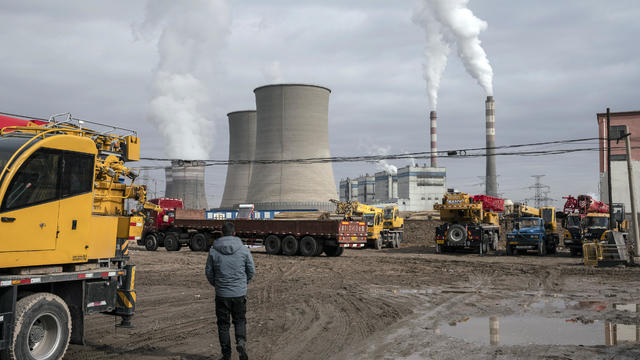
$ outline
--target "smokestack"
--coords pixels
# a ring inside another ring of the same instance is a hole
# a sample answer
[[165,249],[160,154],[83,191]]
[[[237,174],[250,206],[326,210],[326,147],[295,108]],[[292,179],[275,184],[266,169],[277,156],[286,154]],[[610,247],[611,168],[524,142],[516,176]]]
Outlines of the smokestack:
[[497,197],[497,186],[495,151],[495,105],[493,96],[488,96],[485,103],[486,107],[486,160],[485,195]]
[[437,115],[436,111],[430,111],[430,124],[431,146],[431,167],[437,167],[437,153],[436,155],[437,149]]
[[204,183],[205,161],[173,160],[171,165],[172,183],[172,198],[182,199],[185,208],[190,209],[204,209],[208,208]]

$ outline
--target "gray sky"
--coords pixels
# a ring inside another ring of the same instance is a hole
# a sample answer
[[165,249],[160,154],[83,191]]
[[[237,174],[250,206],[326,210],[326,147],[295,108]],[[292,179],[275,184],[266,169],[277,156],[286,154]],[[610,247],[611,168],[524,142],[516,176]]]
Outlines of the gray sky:
[[[211,159],[226,159],[228,146],[226,112],[255,108],[253,88],[273,81],[276,61],[282,81],[318,84],[332,88],[329,122],[332,155],[367,155],[385,150],[390,153],[428,151],[428,105],[422,72],[424,31],[411,21],[415,1],[354,0],[350,1],[232,1],[231,30],[226,42],[210,62],[208,84],[212,91],[212,103],[207,115],[214,130]],[[640,110],[640,48],[637,40],[640,33],[640,3],[635,0],[610,0],[522,1],[472,0],[468,6],[490,26],[480,37],[493,67],[496,104],[496,140],[501,145],[597,136],[596,113],[611,107],[612,111]],[[144,20],[145,1],[28,1],[0,2],[0,68],[2,111],[45,117],[55,113],[71,111],[75,116],[137,129],[142,136],[143,156],[165,157],[162,138],[147,119],[153,70],[159,59],[153,39],[142,39],[132,30]],[[499,191],[516,201],[531,196],[532,174],[547,174],[543,181],[551,187],[551,198],[560,199],[562,195],[597,192],[598,176],[597,152],[543,157],[498,157]],[[439,98],[438,146],[440,150],[484,146],[484,94],[452,52],[442,82]],[[472,193],[482,193],[479,176],[484,175],[484,158],[439,160],[448,169],[448,186]],[[207,168],[207,188],[210,206],[218,206],[223,191],[226,167]],[[374,164],[334,164],[336,179],[377,171]],[[162,188],[163,172],[156,172],[158,187]]]

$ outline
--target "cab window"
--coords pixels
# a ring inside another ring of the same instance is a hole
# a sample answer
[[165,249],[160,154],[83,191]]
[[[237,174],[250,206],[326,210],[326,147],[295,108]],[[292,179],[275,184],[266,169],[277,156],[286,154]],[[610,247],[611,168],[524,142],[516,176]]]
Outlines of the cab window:
[[94,155],[74,152],[65,152],[63,156],[62,196],[63,198],[80,194],[91,192],[93,188],[94,162]]
[[10,184],[6,192],[2,205],[2,210],[10,210],[25,207],[58,199],[59,179],[59,172],[62,155],[60,151],[48,149],[40,149],[33,153],[22,165],[12,179]]

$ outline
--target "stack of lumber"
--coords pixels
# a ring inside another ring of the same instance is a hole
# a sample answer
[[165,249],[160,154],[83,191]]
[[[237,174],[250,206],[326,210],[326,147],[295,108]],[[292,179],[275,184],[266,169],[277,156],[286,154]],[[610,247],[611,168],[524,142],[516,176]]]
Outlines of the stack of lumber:
[[298,219],[319,220],[326,220],[330,218],[330,214],[328,212],[312,211],[289,211],[287,212],[281,212],[275,215],[275,219]]

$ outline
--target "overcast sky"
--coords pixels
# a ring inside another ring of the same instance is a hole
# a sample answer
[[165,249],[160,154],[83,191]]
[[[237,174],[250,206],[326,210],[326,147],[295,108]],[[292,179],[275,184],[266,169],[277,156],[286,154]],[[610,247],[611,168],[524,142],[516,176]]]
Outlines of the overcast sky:
[[[424,31],[411,21],[415,1],[360,0],[342,1],[245,0],[231,2],[231,26],[225,43],[211,59],[208,83],[213,101],[207,115],[213,130],[211,159],[225,159],[228,154],[227,112],[255,108],[253,89],[279,78],[284,82],[317,84],[331,88],[329,127],[332,154],[343,156],[428,151],[428,105],[422,72]],[[636,0],[590,0],[540,1],[470,0],[469,8],[490,25],[480,38],[495,72],[496,142],[502,145],[597,136],[596,114],[609,107],[614,111],[640,110],[640,3]],[[135,30],[145,19],[144,1],[64,1],[2,1],[0,7],[0,100],[0,111],[46,117],[53,113],[70,112],[75,116],[137,129],[142,138],[144,157],[165,157],[162,138],[147,119],[153,71],[158,63],[158,52],[153,38],[141,38]],[[551,186],[550,196],[560,201],[561,195],[598,192],[598,152],[542,157],[498,157],[499,191],[515,201],[530,197],[533,174],[546,174],[542,181]],[[438,147],[442,150],[485,146],[484,94],[453,53],[442,80],[439,99]],[[485,158],[439,160],[447,169],[447,185],[474,194],[485,190],[477,185],[484,174]],[[208,167],[206,184],[210,206],[218,206],[224,186],[226,167]],[[375,164],[334,164],[336,180],[377,171]],[[151,172],[157,179],[158,191],[163,189],[163,172]]]

